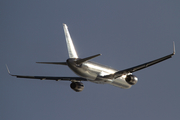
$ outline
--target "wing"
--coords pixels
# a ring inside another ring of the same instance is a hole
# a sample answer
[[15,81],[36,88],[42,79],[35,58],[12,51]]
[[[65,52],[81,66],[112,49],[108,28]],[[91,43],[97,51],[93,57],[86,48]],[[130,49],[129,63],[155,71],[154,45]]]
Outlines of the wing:
[[124,74],[132,73],[137,71],[148,67],[163,61],[168,59],[172,57],[174,54],[175,56],[175,45],[173,41],[173,47],[174,47],[173,51],[174,49],[173,53],[168,55],[152,61],[146,63],[133,67],[123,70],[117,72],[111,75],[104,76],[104,78],[112,78],[110,79],[115,78],[122,76]]
[[19,75],[15,75],[11,74],[7,66],[8,65],[6,65],[8,72],[11,76],[16,76],[18,78],[26,78],[33,79],[48,80],[53,80],[60,81],[58,80],[70,81],[74,81],[72,80],[79,81],[87,81],[87,79],[80,77],[58,77],[44,76],[33,76]]
[[172,57],[174,54],[175,56],[175,45],[173,41],[173,46],[174,50],[173,48],[173,53],[171,54],[160,58],[146,63],[140,65],[130,68],[116,72],[114,75],[115,78],[119,77],[123,74],[130,73],[143,69],[158,63],[168,59]]

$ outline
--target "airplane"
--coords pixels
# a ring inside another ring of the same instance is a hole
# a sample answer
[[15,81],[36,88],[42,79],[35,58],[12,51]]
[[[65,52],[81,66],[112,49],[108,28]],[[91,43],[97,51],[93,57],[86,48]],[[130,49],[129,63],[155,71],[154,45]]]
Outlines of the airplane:
[[134,85],[138,82],[138,78],[134,75],[132,73],[137,71],[148,67],[168,59],[175,55],[175,44],[173,41],[173,53],[155,60],[133,67],[127,69],[121,70],[112,69],[112,68],[90,61],[88,60],[90,60],[101,55],[102,54],[97,54],[89,57],[83,58],[79,58],[76,51],[72,40],[66,24],[63,24],[64,31],[65,35],[69,57],[65,62],[37,62],[35,63],[45,64],[64,65],[69,67],[73,72],[79,76],[80,77],[61,77],[41,76],[35,76],[17,75],[11,74],[9,70],[7,65],[6,65],[9,75],[19,78],[38,79],[43,80],[70,81],[71,81],[70,88],[77,92],[81,92],[84,88],[82,81],[88,81],[99,84],[109,84],[120,88],[127,89],[131,88]]

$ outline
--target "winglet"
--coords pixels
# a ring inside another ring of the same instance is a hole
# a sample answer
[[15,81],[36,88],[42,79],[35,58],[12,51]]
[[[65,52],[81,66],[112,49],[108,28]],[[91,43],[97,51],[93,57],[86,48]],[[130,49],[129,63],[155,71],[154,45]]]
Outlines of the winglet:
[[173,55],[175,55],[175,42],[173,40]]
[[6,63],[6,67],[9,75],[12,75],[9,70],[7,65]]

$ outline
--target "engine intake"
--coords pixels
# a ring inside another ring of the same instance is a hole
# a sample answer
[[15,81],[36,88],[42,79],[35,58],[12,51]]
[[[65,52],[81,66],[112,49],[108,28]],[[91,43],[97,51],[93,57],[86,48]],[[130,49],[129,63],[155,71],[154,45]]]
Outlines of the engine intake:
[[81,92],[84,88],[84,86],[82,82],[72,82],[70,85],[71,89],[72,89],[77,92]]
[[125,79],[127,83],[131,84],[129,85],[134,85],[138,82],[138,78],[134,75],[127,75]]

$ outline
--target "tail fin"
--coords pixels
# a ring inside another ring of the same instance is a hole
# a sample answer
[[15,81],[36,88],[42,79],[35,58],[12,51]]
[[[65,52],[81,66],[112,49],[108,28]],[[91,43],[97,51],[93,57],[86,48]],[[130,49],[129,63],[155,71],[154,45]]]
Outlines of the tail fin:
[[65,36],[68,50],[69,56],[69,58],[78,58],[78,56],[76,52],[75,48],[73,44],[73,42],[69,33],[68,28],[66,24],[63,24]]

